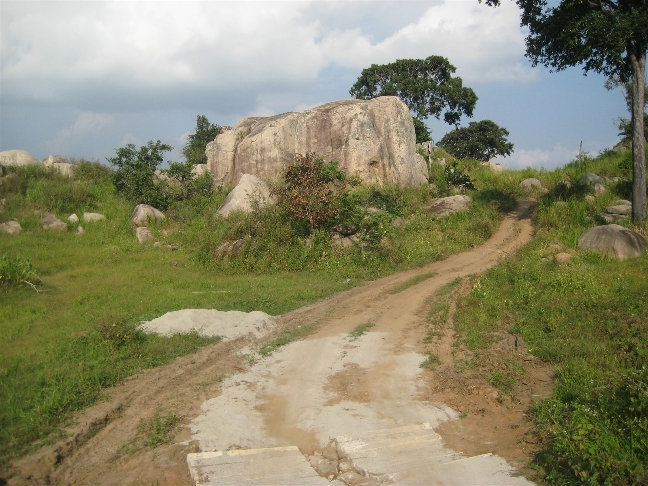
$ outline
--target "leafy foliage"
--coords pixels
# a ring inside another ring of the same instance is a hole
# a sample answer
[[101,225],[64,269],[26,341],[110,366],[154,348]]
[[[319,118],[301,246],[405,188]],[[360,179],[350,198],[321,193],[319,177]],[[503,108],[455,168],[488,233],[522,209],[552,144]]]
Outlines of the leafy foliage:
[[370,67],[363,70],[360,76],[350,90],[350,94],[359,99],[370,99],[380,96],[398,96],[409,108],[417,121],[415,127],[418,141],[429,141],[429,133],[422,121],[431,116],[440,119],[441,115],[446,123],[456,125],[463,115],[471,116],[477,100],[477,96],[472,89],[463,86],[462,78],[453,75],[456,69],[446,58],[439,56],[430,56],[424,59],[401,59],[389,64],[379,65],[374,64]]
[[[541,63],[561,71],[572,66],[582,65],[585,72],[594,71],[619,80],[624,83],[632,81],[633,184],[632,199],[632,216],[635,223],[644,224],[646,220],[646,161],[644,129],[644,120],[646,81],[646,53],[648,49],[648,3],[644,0],[621,0],[587,1],[561,0],[557,5],[553,2],[526,0],[515,0],[522,11],[521,24],[529,29],[526,41],[526,54],[534,65]],[[488,5],[499,5],[501,0],[485,0]]]
[[137,204],[141,203],[148,204],[160,209],[165,209],[168,205],[168,201],[160,186],[155,184],[154,177],[155,171],[163,161],[163,152],[172,151],[172,147],[159,141],[154,142],[150,141],[144,146],[137,149],[134,144],[129,144],[116,150],[116,156],[106,159],[113,165],[117,167],[113,178],[116,190],[121,193],[132,202]]
[[219,125],[210,123],[205,115],[198,115],[196,119],[196,125],[195,132],[188,136],[186,145],[184,147],[182,152],[189,167],[195,164],[207,164],[207,159],[205,151],[207,144],[215,139],[217,135],[221,133],[222,129]]
[[486,162],[498,155],[510,155],[513,149],[513,144],[507,141],[509,133],[505,128],[501,128],[494,122],[490,120],[485,120],[477,122],[470,122],[468,126],[456,129],[448,133],[439,141],[438,146],[444,149],[449,153],[459,158],[470,158]]
[[280,205],[293,217],[305,225],[307,232],[324,227],[333,223],[340,211],[339,207],[333,203],[340,190],[345,186],[345,175],[339,168],[337,162],[333,161],[327,163],[312,152],[305,155],[296,154],[295,162],[286,169],[283,175],[284,184],[272,191],[278,198]]

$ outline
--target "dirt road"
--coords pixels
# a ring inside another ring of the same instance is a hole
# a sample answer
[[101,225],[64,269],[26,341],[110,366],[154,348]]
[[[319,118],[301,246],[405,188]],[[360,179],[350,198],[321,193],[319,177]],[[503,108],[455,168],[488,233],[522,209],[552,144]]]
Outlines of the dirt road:
[[[441,433],[443,453],[478,455],[488,451],[504,456],[513,466],[526,460],[525,446],[520,443],[526,429],[522,410],[532,395],[542,394],[549,386],[546,369],[534,366],[525,383],[524,397],[515,405],[498,399],[497,394],[485,384],[447,380],[453,364],[453,333],[450,325],[434,345],[441,364],[435,372],[422,370],[426,318],[437,291],[450,282],[485,271],[532,239],[531,202],[522,202],[515,212],[506,217],[495,234],[484,245],[425,267],[389,276],[278,317],[276,330],[264,342],[289,327],[316,325],[316,332],[303,340],[289,344],[264,359],[254,362],[259,343],[248,337],[218,344],[177,360],[167,366],[143,372],[112,390],[106,400],[87,410],[70,432],[71,437],[17,463],[9,484],[192,484],[185,457],[189,452],[273,447],[293,445],[314,464],[322,476],[340,480],[339,484],[381,484],[395,481],[389,470],[369,470],[352,463],[352,441],[346,443],[347,456],[330,453],[331,439],[339,438],[336,447],[340,450],[342,438],[361,438],[373,431],[418,426]],[[182,429],[175,435],[174,443],[151,449],[139,446],[138,426],[153,416],[171,412],[183,418]],[[367,331],[356,338],[349,334],[364,323]],[[426,277],[412,286],[403,285],[420,276]],[[461,411],[466,418],[457,420]]]

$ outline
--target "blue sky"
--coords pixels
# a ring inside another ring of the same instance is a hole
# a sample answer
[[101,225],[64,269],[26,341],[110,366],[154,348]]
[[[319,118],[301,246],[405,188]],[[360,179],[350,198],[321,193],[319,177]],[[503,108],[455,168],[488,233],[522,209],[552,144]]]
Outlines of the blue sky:
[[[462,120],[462,124],[489,118],[509,130],[515,153],[499,162],[510,168],[540,167],[553,168],[573,160],[582,140],[584,151],[594,154],[617,143],[616,118],[627,115],[621,91],[606,91],[603,77],[592,73],[585,77],[579,67],[555,74],[542,67],[533,68],[524,56],[524,32],[519,26],[519,11],[511,0],[494,10],[475,0],[379,1],[363,0],[321,1],[116,1],[0,0],[0,150],[23,149],[40,159],[52,154],[103,161],[126,143],[141,145],[157,138],[175,147],[168,160],[181,160],[180,151],[199,114],[205,114],[213,124],[234,125],[244,116],[260,116],[297,111],[345,97],[364,67],[405,59],[440,55],[448,58],[464,81],[479,97],[473,118]],[[428,122],[436,141],[452,128],[434,119]]]

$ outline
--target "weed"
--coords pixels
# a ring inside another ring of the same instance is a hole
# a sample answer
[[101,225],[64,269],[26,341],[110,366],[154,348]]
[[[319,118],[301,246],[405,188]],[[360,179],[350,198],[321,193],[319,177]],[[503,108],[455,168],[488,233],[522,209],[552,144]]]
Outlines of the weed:
[[436,369],[439,364],[440,364],[440,360],[438,356],[432,352],[428,352],[425,359],[420,365],[421,368],[426,368],[424,369],[432,370]]
[[414,286],[437,275],[435,271],[422,274],[418,275],[400,284],[389,291],[390,294],[397,294],[403,292],[409,288]]
[[375,326],[375,324],[371,322],[367,322],[357,326],[350,332],[348,336],[351,341],[355,340],[364,335],[367,331]]
[[4,254],[0,258],[0,288],[5,287],[18,287],[24,285],[29,285],[33,286],[32,282],[35,278],[33,267],[29,259],[18,257],[14,257]]
[[315,329],[311,326],[298,326],[294,328],[285,330],[279,337],[261,347],[258,352],[260,356],[264,357],[264,358],[269,356],[278,349],[294,341],[307,336]]
[[181,419],[174,412],[168,412],[163,415],[158,412],[150,419],[141,423],[138,429],[138,433],[142,438],[143,445],[147,447],[154,448],[160,445],[170,443]]

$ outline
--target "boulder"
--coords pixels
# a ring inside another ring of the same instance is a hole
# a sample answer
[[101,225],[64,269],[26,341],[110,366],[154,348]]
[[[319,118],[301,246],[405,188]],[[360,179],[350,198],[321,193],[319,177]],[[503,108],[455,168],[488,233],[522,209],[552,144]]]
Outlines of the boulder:
[[62,155],[49,155],[48,157],[42,160],[44,166],[47,167],[52,167],[54,164],[59,163],[70,163],[69,159]]
[[598,195],[606,191],[607,188],[604,184],[604,180],[599,176],[593,173],[586,173],[580,178],[580,183],[585,185],[589,187],[596,195]]
[[38,165],[42,165],[41,161],[35,158],[30,154],[26,151],[22,150],[8,150],[0,152],[0,165],[7,166],[19,166]]
[[136,227],[135,232],[137,238],[140,243],[142,243],[153,240],[153,236],[151,230],[147,227],[143,226],[140,226]]
[[229,194],[217,212],[219,216],[227,217],[231,212],[239,210],[248,213],[258,209],[261,209],[269,205],[274,203],[274,199],[267,184],[257,176],[250,174],[243,174],[237,185]]
[[95,222],[100,221],[105,219],[105,217],[103,214],[97,213],[88,212],[84,212],[83,216],[83,220],[86,222]]
[[68,222],[75,224],[79,222],[79,220],[78,216],[74,213],[67,217]]
[[55,215],[51,213],[46,212],[41,215],[41,223],[44,230],[55,231],[67,231],[67,223],[64,222],[58,219]]
[[150,220],[154,222],[166,219],[164,213],[153,207],[149,205],[145,204],[138,204],[134,209],[130,219],[131,223],[138,227],[147,225]]
[[631,214],[632,210],[632,205],[630,201],[617,201],[615,204],[606,208],[605,212],[609,214],[613,214],[627,216]]
[[471,197],[464,195],[455,195],[446,197],[434,199],[428,208],[428,211],[433,215],[440,218],[456,213],[468,207],[471,202]]
[[636,232],[622,226],[614,224],[608,224],[591,228],[582,234],[579,240],[579,247],[584,250],[590,250],[599,253],[608,255],[622,260],[626,258],[641,256],[644,250],[648,244],[643,236]]
[[207,164],[194,164],[191,171],[192,177],[198,177],[203,175],[204,174],[209,172]]
[[21,225],[17,221],[11,220],[0,224],[0,233],[4,233],[10,235],[15,235],[19,234],[22,230]]
[[505,170],[504,169],[502,165],[498,163],[490,161],[491,162],[485,162],[481,164],[484,166],[490,168],[493,172],[497,173],[501,173]]
[[536,178],[527,178],[521,182],[519,186],[523,189],[528,190],[526,191],[531,191],[544,188],[543,187],[541,181]]
[[236,185],[244,174],[253,174],[265,180],[278,178],[288,165],[294,162],[295,154],[305,155],[312,152],[326,160],[336,160],[348,176],[357,176],[367,183],[381,184],[418,185],[427,183],[427,170],[424,158],[416,153],[414,128],[411,114],[406,105],[397,97],[379,97],[371,100],[361,100],[353,99],[336,101],[299,113],[289,113],[268,117],[243,119],[233,130],[225,130],[207,145],[206,152],[209,170],[217,184]]

